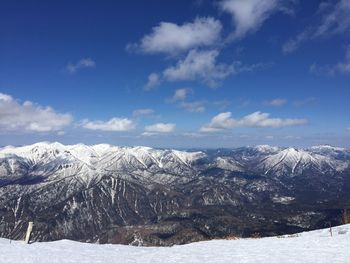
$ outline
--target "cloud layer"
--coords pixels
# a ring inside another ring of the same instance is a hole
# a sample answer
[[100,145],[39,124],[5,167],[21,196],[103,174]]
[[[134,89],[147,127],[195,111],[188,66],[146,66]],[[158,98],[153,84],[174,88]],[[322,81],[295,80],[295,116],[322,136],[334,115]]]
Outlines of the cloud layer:
[[155,124],[146,126],[145,128],[145,132],[150,133],[170,133],[174,131],[176,127],[176,125],[172,123],[157,123]]
[[127,118],[111,118],[111,119],[107,121],[103,121],[99,120],[95,121],[83,120],[81,124],[82,127],[86,129],[92,130],[109,131],[118,132],[127,131],[135,129],[136,125],[133,121]]
[[212,118],[211,122],[200,129],[201,132],[216,132],[234,128],[241,127],[249,127],[272,128],[277,128],[289,126],[304,125],[309,122],[305,119],[292,119],[270,118],[270,113],[263,113],[258,111],[251,114],[247,115],[240,119],[235,119],[231,117],[233,113],[229,112],[224,112],[219,114]]
[[0,93],[0,132],[4,133],[15,132],[28,132],[32,133],[37,132],[46,132],[61,131],[65,127],[69,125],[74,120],[70,114],[64,114],[56,112],[53,108],[49,107],[45,107],[41,106],[29,101],[22,103],[15,99],[11,96],[6,94]]

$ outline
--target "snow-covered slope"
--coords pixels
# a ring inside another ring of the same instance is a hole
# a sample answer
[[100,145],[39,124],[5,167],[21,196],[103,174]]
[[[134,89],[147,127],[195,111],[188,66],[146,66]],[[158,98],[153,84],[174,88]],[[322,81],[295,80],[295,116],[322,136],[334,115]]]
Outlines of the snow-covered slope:
[[301,262],[308,263],[323,262],[327,263],[332,262],[349,262],[350,254],[349,244],[350,242],[350,224],[332,228],[333,236],[332,238],[328,229],[306,232],[295,235],[289,236],[255,239],[218,240],[194,243],[186,245],[169,247],[138,247],[119,245],[108,245],[86,244],[65,240],[53,242],[34,243],[30,245],[25,245],[23,241],[10,241],[6,239],[0,239],[0,262],[5,263],[21,262],[32,263],[43,263],[50,262],[54,263],[63,262],[69,262],[73,263],[78,262],[90,263],[102,262],[106,263],[149,262],[155,263],[160,262],[188,262],[197,263],[210,262],[214,263],[221,262],[268,262],[272,263]]

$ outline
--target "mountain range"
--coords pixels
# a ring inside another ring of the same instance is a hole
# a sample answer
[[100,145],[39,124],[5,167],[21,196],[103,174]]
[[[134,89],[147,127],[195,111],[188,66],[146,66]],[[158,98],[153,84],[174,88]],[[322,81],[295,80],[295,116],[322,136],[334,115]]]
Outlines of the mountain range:
[[89,146],[84,144],[70,145],[43,142],[21,147],[7,146],[0,149],[0,237],[19,239],[23,238],[28,222],[34,221],[33,240],[42,241],[69,239],[86,242],[115,243],[138,245],[172,245],[216,238],[234,237],[267,236],[285,234],[320,228],[330,224],[341,224],[344,209],[350,208],[350,150],[326,145],[300,149],[264,145],[231,149],[217,149],[181,151],[172,149],[155,149],[147,147],[121,147],[103,144]]

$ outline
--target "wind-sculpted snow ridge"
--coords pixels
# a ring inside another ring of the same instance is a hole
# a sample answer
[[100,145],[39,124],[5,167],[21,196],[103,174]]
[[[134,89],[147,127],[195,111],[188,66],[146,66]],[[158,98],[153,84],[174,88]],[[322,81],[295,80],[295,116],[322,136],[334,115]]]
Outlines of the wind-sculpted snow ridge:
[[350,235],[350,225],[343,225],[332,229],[332,236],[331,238],[329,228],[315,231],[300,233],[293,235],[276,237],[248,239],[224,240],[216,240],[204,242],[199,242],[181,246],[175,246],[168,248],[164,248],[154,247],[148,248],[118,245],[109,245],[87,244],[64,240],[53,242],[48,242],[34,243],[30,245],[25,245],[23,241],[13,241],[11,242],[7,239],[0,239],[0,262],[5,263],[19,262],[36,263],[42,263],[51,262],[55,263],[64,262],[69,262],[73,263],[80,262],[88,263],[103,262],[107,263],[150,262],[190,262],[195,263],[210,262],[214,263],[233,262],[269,262],[273,263],[288,262],[302,262],[306,263],[323,262],[348,262],[350,257],[349,243]]
[[59,143],[43,142],[21,147],[6,146],[0,149],[0,236],[18,239],[23,238],[28,221],[34,221],[35,227],[33,239],[42,241],[68,239],[90,242],[153,245],[172,245],[233,235],[245,237],[256,235],[266,236],[320,228],[330,221],[333,225],[341,223],[344,209],[350,208],[350,153],[349,149],[326,146],[320,146],[304,149],[273,147],[266,145],[228,149],[193,151],[182,151],[170,149],[155,149],[147,147],[122,147],[105,144],[93,145],[63,145]]

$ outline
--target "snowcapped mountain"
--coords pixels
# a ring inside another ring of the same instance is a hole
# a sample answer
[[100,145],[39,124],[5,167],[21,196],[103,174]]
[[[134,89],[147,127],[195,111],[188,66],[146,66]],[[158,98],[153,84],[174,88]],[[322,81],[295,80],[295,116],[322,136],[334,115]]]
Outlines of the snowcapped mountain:
[[[172,173],[191,172],[197,161],[207,158],[211,155],[203,152],[191,152],[172,150],[162,150],[145,147],[120,147],[104,144],[90,146],[81,144],[67,146],[57,143],[39,143],[27,146],[19,147],[8,146],[0,149],[1,171],[0,175],[4,176],[13,173],[17,173],[23,169],[43,173],[56,170],[74,167],[78,170],[82,168],[97,171],[121,171],[148,170],[155,172],[168,172]],[[235,171],[243,171],[247,163],[255,161],[258,167],[262,169],[265,174],[272,172],[276,174],[287,173],[295,174],[300,173],[305,169],[311,167],[320,171],[332,169],[340,171],[346,169],[348,164],[347,160],[338,156],[350,156],[350,150],[328,146],[318,146],[307,149],[282,148],[265,145],[260,146],[239,148],[222,154],[218,153],[214,161],[215,165],[219,168]]]
[[[184,164],[183,165],[188,166],[196,159],[200,157],[202,153],[190,153],[173,150],[156,150],[146,147],[118,147],[104,144],[89,146],[81,144],[65,146],[59,143],[38,143],[33,145],[21,147],[14,147],[10,146],[0,149],[0,158],[5,159],[14,158],[27,160],[30,165],[34,166],[41,163],[46,163],[55,160],[59,160],[66,163],[78,162],[87,165],[92,169],[96,169],[110,165],[111,162],[118,163],[117,169],[129,168],[129,166],[135,165],[139,168],[147,168],[155,164],[158,168],[162,168],[162,159]],[[61,163],[53,163],[52,165],[59,164]]]
[[315,153],[326,156],[331,157],[335,159],[342,160],[348,160],[350,157],[350,150],[345,148],[335,147],[334,147],[327,145],[319,145],[321,146],[316,146],[312,147],[309,149],[308,150],[314,153]]
[[113,156],[116,162],[127,162],[125,164],[138,163],[146,168],[154,164],[161,168],[163,159],[165,163],[170,161],[180,163],[186,166],[190,166],[195,161],[203,156],[204,154],[200,152],[183,152],[175,150],[158,150],[147,147],[120,147],[104,144],[89,146],[81,144],[65,146],[59,143],[39,143],[28,146],[18,147],[7,146],[9,147],[0,148],[0,158],[16,157],[15,156],[26,159],[33,164],[37,164],[41,162],[46,162],[49,160],[61,159],[66,161],[69,163],[73,161],[84,163],[93,169],[105,165]]
[[205,155],[200,152],[183,152],[175,150],[158,150],[146,147],[120,147],[104,144],[89,146],[81,144],[65,146],[59,143],[38,143],[32,145],[20,147],[13,147],[11,146],[0,149],[0,178],[11,175],[44,176],[54,177],[57,180],[74,175],[78,176],[81,175],[89,182],[89,180],[111,172],[116,173],[135,173],[141,176],[148,173],[185,174],[192,174],[192,164]]
[[106,144],[92,145],[67,145],[44,142],[20,147],[7,146],[0,149],[0,237],[22,238],[27,222],[32,219],[37,227],[33,237],[38,240],[54,240],[63,238],[104,243],[131,243],[141,236],[145,244],[163,245],[176,244],[234,234],[246,237],[258,231],[261,235],[286,233],[318,227],[330,220],[336,223],[341,221],[341,210],[349,206],[350,188],[350,150],[328,146],[320,146],[303,149],[273,147],[266,145],[228,149],[197,151],[181,151],[169,149],[154,149],[147,147],[120,147]]
[[341,171],[347,168],[347,163],[335,160],[331,157],[300,149],[299,150],[292,148],[287,148],[276,153],[268,156],[262,160],[262,161],[259,165],[266,174],[271,173],[274,175],[281,175],[286,174],[291,175],[300,174],[304,171],[308,169],[312,169],[317,170],[321,173],[325,172],[329,173],[333,171]]

